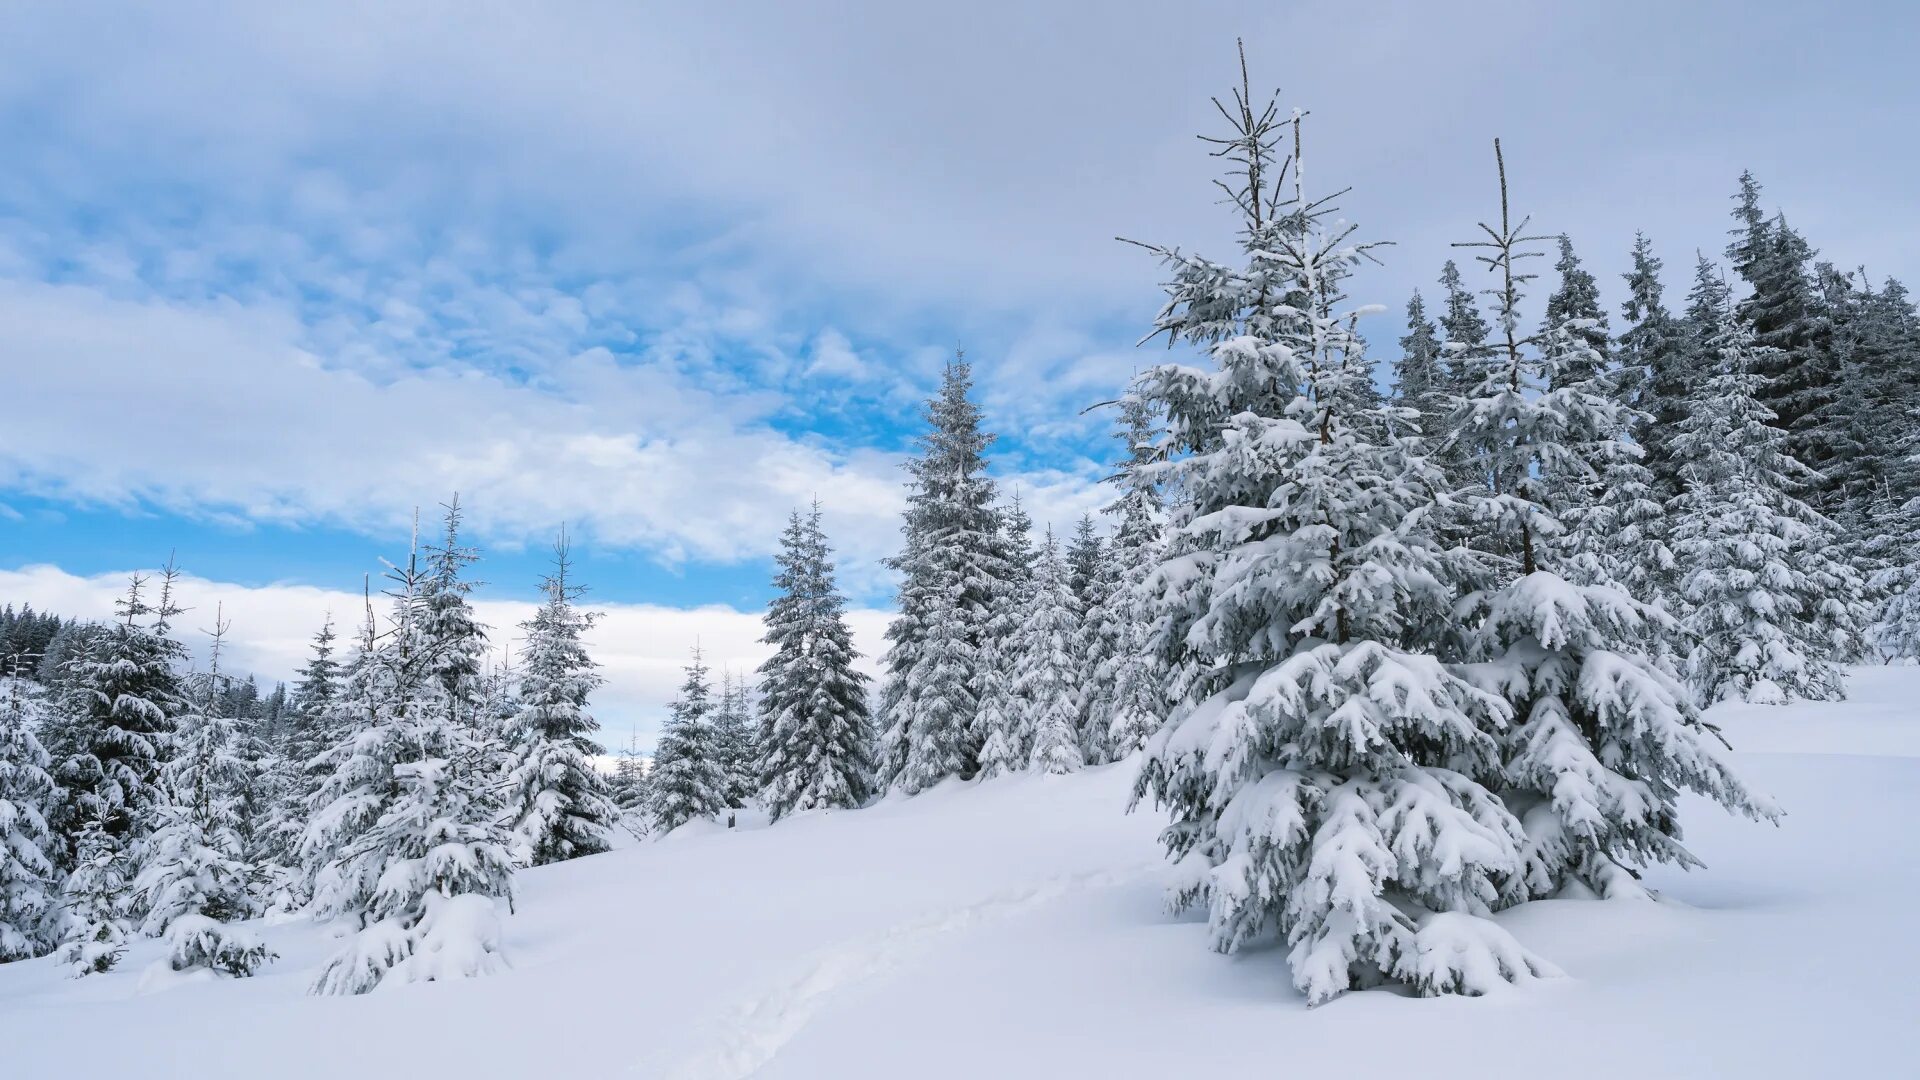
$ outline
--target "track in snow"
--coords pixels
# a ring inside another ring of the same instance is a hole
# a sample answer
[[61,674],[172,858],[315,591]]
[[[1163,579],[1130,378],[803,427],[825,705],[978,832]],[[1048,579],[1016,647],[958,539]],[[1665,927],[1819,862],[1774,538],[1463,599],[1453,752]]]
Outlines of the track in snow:
[[768,1064],[809,1022],[831,996],[847,988],[891,972],[940,937],[985,922],[1033,909],[1070,893],[1118,886],[1145,875],[1151,868],[1144,867],[1133,871],[1101,871],[1050,879],[1033,886],[1007,892],[891,928],[879,934],[838,945],[815,955],[801,974],[736,1009],[719,1027],[713,1048],[689,1058],[665,1073],[668,1080],[746,1080]]

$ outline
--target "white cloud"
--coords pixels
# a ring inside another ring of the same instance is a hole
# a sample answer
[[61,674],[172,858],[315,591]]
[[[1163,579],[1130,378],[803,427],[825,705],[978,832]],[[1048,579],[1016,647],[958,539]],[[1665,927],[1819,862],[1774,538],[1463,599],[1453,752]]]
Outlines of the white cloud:
[[413,509],[460,491],[480,535],[501,540],[540,537],[567,521],[596,543],[641,547],[669,560],[733,560],[771,551],[787,509],[821,497],[836,540],[854,564],[870,566],[894,546],[901,498],[895,458],[875,451],[840,450],[781,434],[759,419],[765,407],[753,395],[711,391],[660,359],[625,364],[601,349],[580,353],[531,386],[471,368],[433,367],[374,376],[335,367],[297,346],[298,322],[276,308],[218,303],[199,308],[115,299],[80,287],[0,281],[0,339],[7,340],[9,399],[32,403],[0,426],[0,489],[103,505],[147,504],[185,514],[231,513],[256,522],[328,523],[388,534],[403,527]]
[[[749,675],[766,656],[759,614],[719,605],[679,608],[656,605],[591,603],[587,606],[605,614],[587,639],[608,683],[594,697],[593,711],[602,724],[601,740],[611,747],[623,746],[630,731],[649,744],[682,678],[682,668],[697,643],[714,671]],[[312,636],[330,612],[346,647],[363,617],[362,595],[295,584],[249,586],[188,576],[179,582],[179,600],[190,609],[179,621],[181,639],[200,657],[217,607],[231,623],[232,668],[253,673],[266,681],[289,680],[307,657]],[[0,596],[42,610],[85,619],[111,618],[114,600],[126,591],[128,573],[76,576],[51,565],[0,571]],[[493,645],[518,648],[519,624],[534,613],[533,603],[481,599],[476,599],[476,613],[490,628]],[[856,608],[848,614],[863,669],[875,674],[888,613]],[[376,615],[385,618],[381,597],[375,595]]]
[[826,376],[854,380],[864,379],[870,375],[869,368],[855,351],[847,337],[836,329],[829,327],[818,332],[810,347],[807,374],[814,377]]
[[[1898,272],[1913,269],[1903,214],[1911,151],[1899,140],[1858,138],[1874,122],[1896,127],[1916,99],[1901,62],[1915,14],[1881,5],[1849,14],[1761,4],[1727,34],[1727,13],[1712,5],[1378,5],[1363,20],[1339,2],[1217,4],[1210,19],[1166,19],[1160,5],[1115,2],[1089,20],[1058,4],[986,0],[960,7],[853,3],[832,19],[797,4],[639,5],[585,1],[524,7],[484,18],[426,5],[132,5],[106,19],[93,6],[39,5],[14,13],[0,65],[0,96],[60,133],[69,157],[34,165],[79,197],[116,183],[117,172],[88,168],[91,154],[158,163],[169,178],[213,179],[303,208],[337,206],[341,191],[320,181],[280,194],[297,163],[329,162],[350,181],[478,219],[529,210],[567,219],[578,258],[629,257],[636,227],[703,225],[710,256],[752,255],[789,294],[833,280],[964,309],[1064,310],[1139,298],[1154,269],[1113,245],[1114,232],[1189,244],[1223,240],[1227,223],[1208,202],[1209,162],[1190,137],[1216,122],[1206,96],[1227,89],[1233,36],[1245,35],[1258,84],[1285,80],[1289,102],[1313,108],[1320,175],[1358,185],[1353,204],[1371,231],[1413,248],[1388,275],[1390,300],[1423,281],[1489,204],[1487,139],[1505,135],[1524,200],[1547,230],[1566,229],[1617,264],[1637,226],[1675,253],[1720,246],[1725,194],[1741,165],[1752,164],[1814,235],[1845,238],[1850,256]],[[1797,63],[1755,76],[1752,57],[1790,51]],[[1620,56],[1634,56],[1634,78],[1620,78]]]

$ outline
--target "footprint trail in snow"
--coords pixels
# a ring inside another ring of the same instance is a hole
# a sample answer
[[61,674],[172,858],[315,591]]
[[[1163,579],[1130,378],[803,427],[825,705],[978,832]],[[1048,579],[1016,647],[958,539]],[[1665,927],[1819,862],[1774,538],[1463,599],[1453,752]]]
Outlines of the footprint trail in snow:
[[712,1048],[687,1060],[665,1073],[667,1080],[747,1080],[770,1062],[813,1018],[829,997],[842,990],[898,969],[910,958],[947,934],[1035,908],[1071,893],[1118,886],[1148,874],[1152,867],[1121,871],[1099,871],[1056,878],[902,924],[874,936],[849,941],[814,954],[799,975],[740,1007],[722,1024]]

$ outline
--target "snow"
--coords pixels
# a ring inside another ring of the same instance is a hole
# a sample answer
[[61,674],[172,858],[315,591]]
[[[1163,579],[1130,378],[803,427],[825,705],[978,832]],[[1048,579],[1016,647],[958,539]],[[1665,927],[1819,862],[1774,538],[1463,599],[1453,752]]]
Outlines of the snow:
[[[341,944],[334,929],[303,922],[248,924],[279,957],[252,979],[146,978],[166,943],[141,937],[114,973],[73,980],[51,959],[0,965],[0,1075],[24,1077],[135,1075],[145,1078],[635,1076],[695,1080],[849,1077],[1174,1077],[1287,1073],[1464,1077],[1539,1068],[1561,1078],[1886,1076],[1909,1070],[1920,936],[1907,931],[1920,867],[1920,668],[1853,668],[1849,702],[1715,708],[1743,776],[1787,811],[1778,828],[1734,818],[1696,798],[1683,803],[1686,843],[1709,867],[1650,875],[1662,901],[1550,899],[1496,915],[1496,927],[1561,973],[1474,998],[1415,999],[1379,990],[1349,994],[1310,1010],[1293,988],[1281,948],[1250,948],[1230,958],[1210,951],[1201,916],[1167,916],[1157,814],[1123,812],[1138,759],[1069,776],[1016,776],[887,799],[868,810],[801,812],[771,827],[683,829],[667,839],[519,873],[515,915],[500,915],[500,950],[512,963],[485,977],[394,986],[367,997],[308,997],[307,986]],[[472,903],[457,918],[490,918]]]

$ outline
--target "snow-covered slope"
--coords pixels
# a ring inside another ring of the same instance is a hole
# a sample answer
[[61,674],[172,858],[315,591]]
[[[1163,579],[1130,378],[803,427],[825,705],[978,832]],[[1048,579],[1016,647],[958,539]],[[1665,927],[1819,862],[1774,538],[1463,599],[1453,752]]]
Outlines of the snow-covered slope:
[[255,980],[187,983],[142,978],[158,943],[141,942],[116,974],[71,981],[47,960],[0,966],[0,1077],[578,1077],[777,1078],[1265,1075],[1323,1066],[1348,1075],[1640,1077],[1886,1076],[1909,1070],[1920,952],[1909,914],[1920,880],[1920,669],[1861,669],[1847,704],[1718,710],[1745,774],[1789,812],[1780,829],[1744,823],[1691,804],[1687,839],[1709,870],[1656,875],[1663,903],[1556,901],[1529,904],[1501,917],[1522,941],[1566,970],[1568,977],[1478,1000],[1413,1000],[1374,991],[1306,1010],[1277,951],[1223,957],[1207,951],[1200,923],[1162,914],[1154,813],[1124,814],[1132,766],[948,787],[854,813],[804,816],[767,829],[683,831],[664,841],[522,874],[519,912],[506,922],[512,972],[487,979],[401,988],[357,998],[308,998],[304,989],[332,945],[326,931],[303,923],[263,929],[282,957]]

